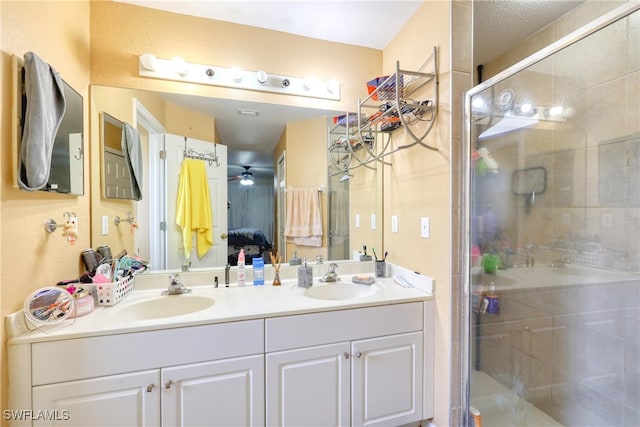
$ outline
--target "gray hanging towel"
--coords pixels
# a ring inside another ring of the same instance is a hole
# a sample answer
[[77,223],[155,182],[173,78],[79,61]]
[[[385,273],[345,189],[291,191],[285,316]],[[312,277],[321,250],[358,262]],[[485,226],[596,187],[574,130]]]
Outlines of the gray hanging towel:
[[20,151],[20,170],[18,182],[20,188],[29,191],[39,190],[45,188],[49,179],[53,146],[55,137],[65,112],[66,108],[62,79],[57,71],[51,67],[33,52],[27,52],[24,56],[26,107]]
[[132,190],[132,195],[134,200],[142,200],[143,159],[139,135],[137,130],[127,123],[124,123],[122,131],[121,147],[129,170]]

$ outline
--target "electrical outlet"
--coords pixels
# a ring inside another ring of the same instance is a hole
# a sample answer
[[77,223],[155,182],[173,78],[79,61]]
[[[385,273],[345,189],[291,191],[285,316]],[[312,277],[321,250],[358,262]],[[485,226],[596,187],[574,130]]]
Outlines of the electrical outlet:
[[376,229],[376,216],[375,214],[371,214],[371,229],[374,230]]
[[391,229],[392,233],[398,233],[398,216],[396,215],[392,215],[391,218]]
[[421,237],[424,238],[430,238],[430,218],[428,217],[422,217],[421,220]]
[[602,227],[609,228],[613,227],[613,219],[612,214],[603,214],[601,220]]
[[355,228],[360,228],[360,216],[359,214],[355,214]]
[[109,233],[109,218],[107,215],[103,215],[101,218],[101,223],[102,227],[101,234],[104,235],[108,235]]

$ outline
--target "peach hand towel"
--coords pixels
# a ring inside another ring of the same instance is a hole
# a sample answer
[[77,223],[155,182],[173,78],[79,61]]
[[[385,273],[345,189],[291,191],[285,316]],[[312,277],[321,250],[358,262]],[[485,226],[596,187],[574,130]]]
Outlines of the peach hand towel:
[[287,240],[298,245],[303,246],[322,247],[322,221],[320,207],[319,193],[317,188],[297,188],[299,189],[288,188],[286,195],[286,211],[285,234]]
[[182,228],[184,250],[185,258],[189,260],[192,248],[193,233],[196,233],[196,244],[198,257],[203,257],[213,244],[212,215],[209,188],[207,178],[205,161],[193,159],[183,159],[181,166],[180,177],[176,209],[176,224]]

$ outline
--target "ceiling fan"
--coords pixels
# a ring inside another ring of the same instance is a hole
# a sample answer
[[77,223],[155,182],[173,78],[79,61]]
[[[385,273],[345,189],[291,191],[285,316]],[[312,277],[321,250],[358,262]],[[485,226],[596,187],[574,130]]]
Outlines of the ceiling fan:
[[244,186],[249,186],[254,184],[254,180],[253,173],[248,170],[252,167],[250,166],[243,166],[244,170],[239,176],[235,176],[231,177],[228,178],[229,181],[238,180],[240,180],[240,184]]

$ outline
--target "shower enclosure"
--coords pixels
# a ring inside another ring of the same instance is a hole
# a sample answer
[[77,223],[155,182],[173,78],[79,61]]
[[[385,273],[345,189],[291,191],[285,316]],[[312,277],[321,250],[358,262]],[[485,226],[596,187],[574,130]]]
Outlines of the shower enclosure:
[[466,423],[473,426],[477,420],[486,426],[640,426],[640,207],[640,3],[630,2],[553,44],[469,91],[466,97],[465,240],[465,309],[467,323],[462,377],[466,384]]

